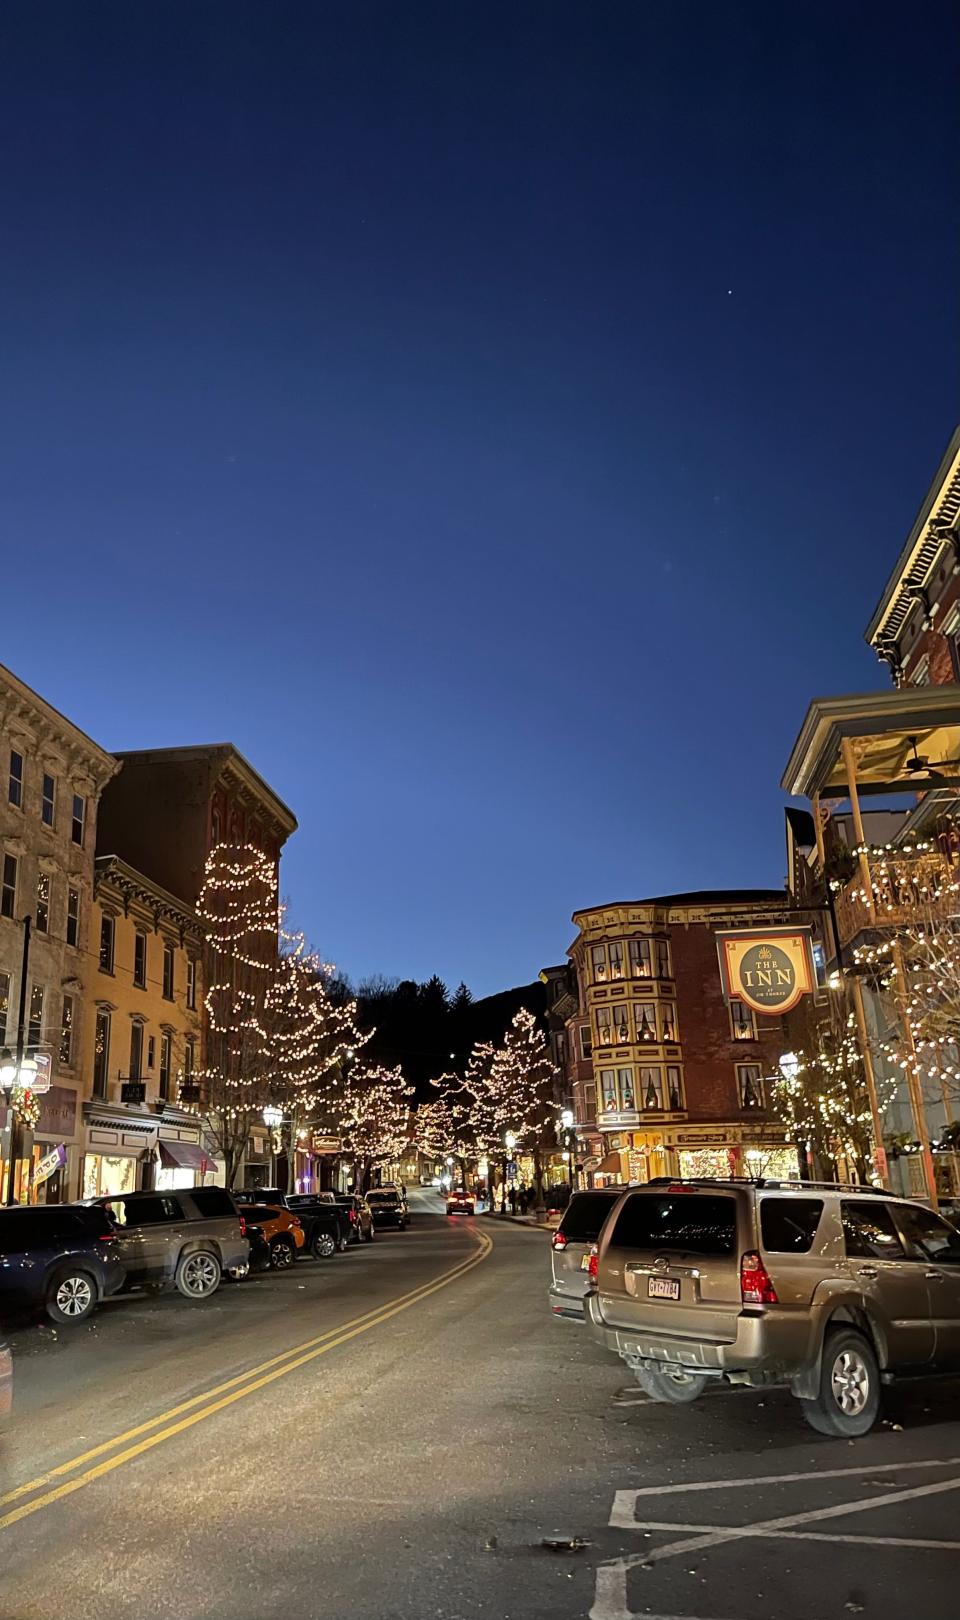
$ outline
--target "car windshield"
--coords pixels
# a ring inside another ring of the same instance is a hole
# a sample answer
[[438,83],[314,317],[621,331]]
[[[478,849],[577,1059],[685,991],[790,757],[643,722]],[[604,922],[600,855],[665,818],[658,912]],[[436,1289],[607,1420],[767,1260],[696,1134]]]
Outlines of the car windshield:
[[559,1231],[570,1241],[595,1242],[619,1194],[610,1194],[598,1191],[575,1193],[568,1206],[560,1223]]

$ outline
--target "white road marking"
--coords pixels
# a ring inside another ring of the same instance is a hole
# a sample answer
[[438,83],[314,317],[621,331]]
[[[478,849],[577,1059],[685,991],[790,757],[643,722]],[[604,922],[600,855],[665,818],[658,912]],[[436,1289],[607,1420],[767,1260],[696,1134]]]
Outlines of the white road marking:
[[960,1550],[960,1541],[917,1538],[901,1538],[885,1536],[865,1536],[773,1529],[661,1521],[638,1521],[634,1527],[640,1532],[653,1531],[671,1533],[692,1532],[715,1535],[724,1539],[738,1539],[748,1535],[752,1538],[783,1539],[795,1539],[858,1545],[908,1547],[935,1550]]
[[868,1464],[842,1469],[809,1470],[801,1472],[667,1485],[658,1485],[633,1489],[616,1490],[609,1523],[610,1527],[632,1530],[636,1525],[635,1511],[638,1498],[649,1496],[663,1496],[691,1492],[750,1487],[854,1476],[960,1466],[960,1456],[946,1459],[883,1464]]

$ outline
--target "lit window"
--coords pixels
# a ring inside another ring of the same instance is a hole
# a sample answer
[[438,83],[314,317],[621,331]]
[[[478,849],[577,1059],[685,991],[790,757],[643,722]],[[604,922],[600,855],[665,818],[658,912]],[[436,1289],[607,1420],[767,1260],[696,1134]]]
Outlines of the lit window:
[[757,1039],[757,1033],[754,1013],[752,1009],[744,1003],[736,1000],[730,1002],[730,1010],[732,1034],[734,1039],[751,1041]]
[[600,1078],[602,1101],[604,1112],[613,1112],[618,1110],[618,1102],[616,1084],[616,1071],[611,1068],[600,1070]]
[[628,946],[631,976],[635,978],[651,978],[653,974],[651,944],[650,939],[642,938],[628,941]]
[[23,756],[18,752],[11,750],[9,766],[8,797],[8,802],[18,808],[22,808],[23,792]]
[[662,1071],[659,1066],[641,1067],[640,1074],[640,1085],[642,1105],[645,1110],[654,1111],[663,1109],[663,1080]]
[[161,1036],[160,1051],[159,1090],[160,1100],[168,1100],[171,1069],[172,1040],[169,1032]]
[[654,1003],[637,1003],[635,1009],[638,1043],[657,1042],[656,1011]]
[[661,1030],[661,1039],[665,1042],[675,1043],[678,1039],[675,1006],[669,1002],[660,1002]]
[[56,786],[54,776],[44,773],[42,779],[41,819],[44,825],[52,828],[54,824],[55,812],[55,798]]
[[5,1038],[9,1011],[10,981],[9,973],[0,973],[0,1043],[5,1043]]
[[737,1064],[738,1091],[741,1108],[761,1108],[764,1104],[761,1068],[759,1064]]
[[49,930],[50,878],[48,874],[41,872],[38,877],[35,923],[38,933],[47,934]]
[[609,947],[609,959],[610,979],[623,979],[623,945],[619,942],[612,942]]
[[629,1068],[620,1068],[617,1072],[619,1093],[621,1106],[624,1111],[633,1111],[636,1107],[634,1092],[633,1071]]
[[62,1002],[61,1031],[60,1035],[59,1060],[61,1065],[69,1067],[72,1063],[72,1043],[73,1035],[74,1003],[72,995],[64,994]]
[[602,1046],[611,1044],[613,1040],[613,1009],[609,1007],[599,1007],[597,1011],[597,1028],[598,1044]]
[[607,980],[606,948],[602,945],[592,947],[591,956],[593,971],[594,982],[603,982]]
[[624,1002],[613,1008],[614,1022],[617,1041],[621,1044],[629,1043],[630,1037],[629,1012],[628,1004]]

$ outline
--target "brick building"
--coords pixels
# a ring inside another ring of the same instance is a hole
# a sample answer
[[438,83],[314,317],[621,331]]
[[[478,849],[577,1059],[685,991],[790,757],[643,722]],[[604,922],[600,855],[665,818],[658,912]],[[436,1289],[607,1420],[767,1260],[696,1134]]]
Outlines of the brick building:
[[722,929],[770,926],[797,919],[784,890],[701,891],[587,908],[573,913],[578,932],[569,952],[573,970],[566,1013],[567,1078],[573,1094],[582,1168],[598,1182],[644,1180],[663,1174],[797,1174],[797,1158],[769,1109],[768,1084],[788,1040],[781,1017],[758,1017],[742,1004],[723,1002],[715,934]]

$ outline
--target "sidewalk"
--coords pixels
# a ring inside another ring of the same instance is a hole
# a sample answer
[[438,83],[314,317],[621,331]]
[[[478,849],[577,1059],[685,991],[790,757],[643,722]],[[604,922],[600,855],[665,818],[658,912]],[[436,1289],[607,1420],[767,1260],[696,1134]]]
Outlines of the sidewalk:
[[529,1228],[553,1231],[558,1227],[561,1216],[560,1212],[556,1212],[553,1216],[542,1219],[538,1219],[535,1213],[520,1215],[509,1214],[505,1216],[496,1210],[482,1209],[478,1213],[499,1222],[504,1220],[523,1225]]

